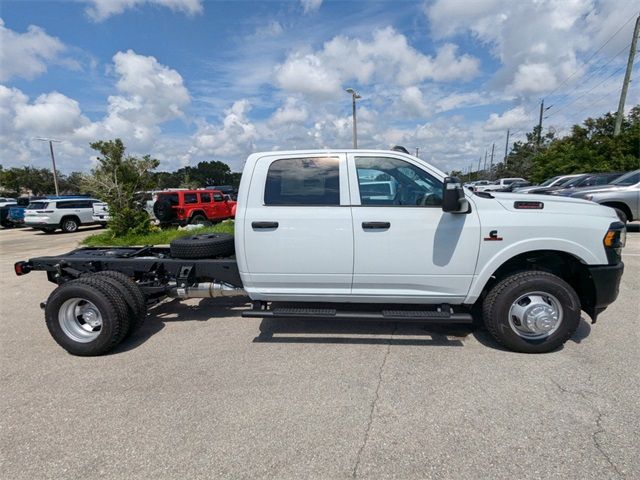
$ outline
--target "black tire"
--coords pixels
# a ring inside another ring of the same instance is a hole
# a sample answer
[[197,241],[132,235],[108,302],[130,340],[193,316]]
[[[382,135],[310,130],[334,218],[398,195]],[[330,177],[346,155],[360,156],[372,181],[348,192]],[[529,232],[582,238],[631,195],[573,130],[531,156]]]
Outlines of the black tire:
[[230,256],[235,253],[234,240],[234,236],[227,234],[202,234],[177,238],[170,243],[170,250],[172,257],[176,258],[189,259],[212,258],[222,256]]
[[198,225],[202,225],[206,223],[207,219],[204,215],[200,214],[194,214],[189,221],[190,224]]
[[67,217],[62,219],[60,223],[60,227],[64,233],[70,233],[75,232],[78,230],[80,223],[77,218],[71,217]]
[[[45,318],[48,330],[55,341],[70,354],[82,356],[95,356],[103,354],[114,348],[122,339],[128,327],[127,308],[124,302],[119,296],[117,290],[109,284],[94,278],[92,282],[83,282],[76,280],[61,285],[52,292],[47,301],[45,311]],[[60,310],[67,301],[73,302],[76,299],[82,299],[92,303],[101,315],[102,324],[96,338],[89,341],[79,341],[68,334],[62,326],[61,318],[65,313]]]
[[98,278],[103,278],[118,282],[120,288],[127,303],[130,310],[129,325],[129,330],[125,336],[130,336],[138,330],[143,325],[147,315],[147,307],[145,298],[141,290],[135,282],[125,274],[114,271],[103,271],[92,275]]
[[623,210],[616,208],[614,208],[615,211],[621,222],[625,224],[629,222],[627,215]]
[[[565,343],[575,332],[579,324],[581,312],[580,300],[574,289],[562,279],[548,272],[536,271],[526,271],[512,274],[498,282],[490,291],[483,303],[483,319],[488,330],[494,338],[504,346],[511,350],[524,353],[543,353],[555,350]],[[522,296],[531,292],[542,292],[553,296],[559,303],[562,309],[562,319],[556,330],[549,335],[542,338],[525,338],[517,333],[515,329],[511,324],[509,317],[511,306]]]
[[153,211],[155,216],[161,223],[166,222],[170,222],[174,220],[176,216],[175,209],[172,208],[172,204],[168,199],[161,200],[156,201],[153,205]]

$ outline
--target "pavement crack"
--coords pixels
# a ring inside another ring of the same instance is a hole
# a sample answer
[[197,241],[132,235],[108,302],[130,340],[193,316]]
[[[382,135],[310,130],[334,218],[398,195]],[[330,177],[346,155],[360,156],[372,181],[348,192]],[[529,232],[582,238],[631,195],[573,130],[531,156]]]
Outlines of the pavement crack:
[[598,439],[598,435],[606,432],[601,422],[603,417],[605,415],[599,412],[596,421],[597,430],[592,433],[592,439],[594,444],[596,448],[605,459],[610,466],[620,479],[626,477],[618,468],[604,448],[600,443]]
[[355,463],[352,470],[352,478],[357,478],[358,470],[360,466],[362,455],[368,442],[375,412],[379,398],[379,392],[382,382],[382,378],[393,340],[393,337],[397,330],[398,324],[396,323],[389,339],[384,356],[378,371],[377,383],[373,399],[371,403],[364,436],[362,443],[358,450]]

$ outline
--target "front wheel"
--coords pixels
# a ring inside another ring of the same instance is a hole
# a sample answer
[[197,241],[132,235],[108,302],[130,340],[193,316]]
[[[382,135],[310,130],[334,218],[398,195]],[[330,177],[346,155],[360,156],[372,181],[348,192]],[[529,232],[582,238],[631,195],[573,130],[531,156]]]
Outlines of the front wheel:
[[527,271],[513,274],[503,279],[492,288],[483,303],[483,316],[486,327],[495,339],[510,350],[526,353],[543,353],[555,350],[566,342],[573,334],[579,325],[581,308],[578,296],[573,288],[562,279],[548,272],[534,271]]
[[79,223],[76,219],[72,218],[65,218],[61,223],[61,228],[64,233],[71,233],[77,231],[79,227]]

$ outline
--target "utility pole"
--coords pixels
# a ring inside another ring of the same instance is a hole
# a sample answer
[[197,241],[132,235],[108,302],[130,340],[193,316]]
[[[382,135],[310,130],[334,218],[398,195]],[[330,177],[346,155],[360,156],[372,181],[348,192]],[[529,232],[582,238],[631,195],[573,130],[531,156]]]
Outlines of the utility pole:
[[505,167],[507,163],[508,150],[509,146],[510,131],[508,128],[507,133],[505,148],[505,152],[504,159]]
[[540,107],[539,121],[538,125],[537,136],[537,140],[536,144],[538,148],[540,147],[541,139],[542,126],[544,107],[544,98],[541,102]]
[[419,158],[419,147],[416,147],[415,151],[416,150],[415,156],[418,158]]
[[614,130],[614,136],[619,136],[622,124],[622,120],[624,115],[624,109],[628,87],[630,81],[633,64],[636,51],[638,38],[640,34],[640,14],[636,20],[633,36],[630,48],[627,66],[620,97]]
[[486,169],[487,159],[488,152],[485,148],[485,155],[483,169],[483,173],[486,173]]
[[52,160],[53,176],[55,192],[56,196],[59,196],[59,191],[57,173],[54,153],[53,146],[53,142],[60,143],[60,141],[52,139],[44,138],[36,138],[36,140],[45,141],[49,143],[51,159]]
[[493,179],[493,172],[492,168],[493,168],[494,157],[495,141],[492,145],[491,155],[490,166],[490,178]]
[[481,169],[481,165],[482,157],[479,157],[478,166],[478,171],[479,173]]
[[363,98],[352,88],[346,88],[346,92],[352,95],[352,107],[353,129],[353,148],[357,150],[357,132],[356,109],[356,100]]

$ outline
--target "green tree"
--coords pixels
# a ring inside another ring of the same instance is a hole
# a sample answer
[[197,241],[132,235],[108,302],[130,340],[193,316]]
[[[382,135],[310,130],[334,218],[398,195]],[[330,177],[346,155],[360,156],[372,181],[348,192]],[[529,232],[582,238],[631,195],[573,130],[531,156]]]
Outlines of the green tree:
[[128,233],[142,234],[147,233],[152,229],[149,217],[145,210],[137,203],[135,193],[149,188],[153,182],[152,170],[158,166],[159,162],[148,155],[139,158],[125,155],[125,146],[119,138],[114,140],[93,142],[90,146],[100,154],[98,158],[98,166],[92,170],[91,175],[87,176],[85,183],[86,188],[94,192],[108,204],[111,218],[109,226],[115,236],[122,236]]

